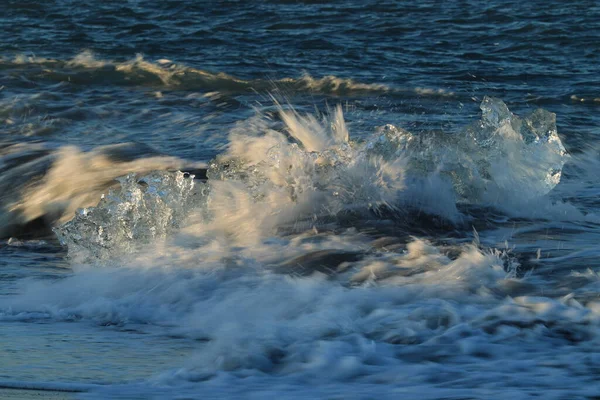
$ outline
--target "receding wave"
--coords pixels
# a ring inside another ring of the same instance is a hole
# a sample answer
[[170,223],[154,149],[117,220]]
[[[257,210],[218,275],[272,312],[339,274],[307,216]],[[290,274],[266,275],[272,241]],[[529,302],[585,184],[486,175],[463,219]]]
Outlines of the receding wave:
[[160,86],[170,89],[200,90],[230,92],[273,91],[280,90],[286,92],[302,92],[329,95],[410,94],[417,96],[442,97],[450,96],[454,94],[442,89],[420,88],[401,88],[381,83],[362,83],[350,78],[344,78],[330,75],[319,78],[306,74],[296,78],[266,79],[254,79],[246,80],[221,72],[215,73],[175,63],[171,60],[161,59],[154,62],[146,60],[140,55],[129,61],[119,62],[98,59],[91,52],[83,52],[69,60],[60,60],[25,56],[21,55],[11,59],[0,59],[0,69],[26,68],[25,75],[31,78],[58,81],[66,81],[76,84],[104,84],[108,82],[119,85],[139,85]]

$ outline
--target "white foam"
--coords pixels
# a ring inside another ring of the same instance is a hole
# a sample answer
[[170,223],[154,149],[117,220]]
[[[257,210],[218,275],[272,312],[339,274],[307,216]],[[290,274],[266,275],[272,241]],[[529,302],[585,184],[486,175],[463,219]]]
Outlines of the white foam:
[[[305,277],[291,276],[266,267],[266,259],[271,263],[295,253],[341,246],[349,250],[365,239],[348,232],[341,240],[330,236],[311,241],[269,240],[246,247],[207,242],[190,247],[175,238],[169,245],[150,248],[123,267],[81,268],[75,275],[56,282],[30,282],[24,285],[21,295],[0,299],[3,320],[21,315],[36,319],[35,311],[47,318],[76,321],[93,321],[99,325],[151,324],[170,337],[203,339],[197,350],[178,369],[162,372],[147,382],[93,389],[89,396],[93,398],[161,393],[166,399],[201,392],[207,398],[238,395],[244,398],[275,396],[307,398],[336,394],[343,397],[377,394],[386,398],[401,394],[431,398],[476,394],[505,398],[524,392],[550,391],[558,396],[583,396],[599,388],[590,378],[600,362],[594,355],[599,338],[600,308],[595,302],[579,303],[570,298],[554,299],[543,297],[506,297],[503,282],[516,279],[504,269],[503,255],[465,245],[456,257],[422,240],[413,240],[406,253],[377,253],[350,265],[334,280],[318,273]],[[373,272],[373,277],[359,286],[347,286],[348,278],[357,273]],[[394,272],[378,280],[378,267],[383,261]]]

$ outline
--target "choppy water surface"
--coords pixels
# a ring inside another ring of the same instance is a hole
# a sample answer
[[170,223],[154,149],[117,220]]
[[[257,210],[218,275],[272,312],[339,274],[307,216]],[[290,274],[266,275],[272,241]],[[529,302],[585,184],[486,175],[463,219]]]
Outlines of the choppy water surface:
[[600,393],[599,206],[600,8],[596,2],[504,2],[270,1],[105,1],[85,5],[68,0],[30,1],[5,0],[0,24],[0,386],[10,398],[38,395],[30,388],[70,398],[374,398],[469,399],[507,398],[593,399]]

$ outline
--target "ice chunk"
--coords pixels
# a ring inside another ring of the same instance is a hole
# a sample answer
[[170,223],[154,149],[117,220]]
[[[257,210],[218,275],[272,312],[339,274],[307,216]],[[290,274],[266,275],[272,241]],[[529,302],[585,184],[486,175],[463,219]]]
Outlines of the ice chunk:
[[556,115],[540,108],[524,118],[520,118],[509,111],[505,104],[499,99],[485,97],[481,105],[482,113],[482,124],[480,130],[469,129],[471,133],[475,132],[480,140],[478,144],[480,149],[475,158],[479,159],[482,175],[486,176],[488,181],[484,186],[485,193],[481,194],[482,199],[488,200],[493,196],[500,199],[519,193],[519,197],[524,200],[532,199],[546,194],[560,182],[562,169],[568,155],[557,133]]
[[410,133],[391,124],[388,124],[377,129],[375,135],[366,143],[366,149],[369,153],[378,155],[387,160],[397,157],[404,152],[415,138],[415,136]]
[[510,122],[514,115],[508,108],[505,103],[498,99],[485,96],[480,106],[482,113],[482,127],[489,127],[496,128],[507,122]]
[[472,203],[499,203],[510,199],[529,200],[546,194],[559,183],[562,169],[567,157],[565,149],[558,135],[556,127],[556,115],[548,111],[541,109],[522,119],[512,113],[501,100],[485,96],[480,106],[482,113],[481,120],[468,126],[461,132],[454,134],[434,132],[416,135],[390,125],[381,128],[366,145],[366,151],[370,154],[382,155],[386,160],[405,153],[409,159],[407,176],[424,178],[436,174],[450,180],[460,201]]
[[189,211],[191,197],[195,184],[192,175],[179,172],[157,171],[142,177],[131,174],[118,179],[120,187],[104,195],[97,206],[78,210],[74,218],[70,221],[54,230],[62,244],[68,246],[70,256],[85,261],[102,260],[112,257],[116,254],[132,252],[135,248],[158,238],[164,237],[179,226]]

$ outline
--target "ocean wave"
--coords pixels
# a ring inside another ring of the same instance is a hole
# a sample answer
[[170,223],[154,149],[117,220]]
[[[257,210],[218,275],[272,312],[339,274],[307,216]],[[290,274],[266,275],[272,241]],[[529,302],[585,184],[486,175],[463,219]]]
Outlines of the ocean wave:
[[360,143],[351,142],[340,106],[321,117],[300,114],[279,106],[279,122],[260,114],[231,130],[229,149],[208,164],[205,182],[195,182],[181,173],[159,173],[143,177],[133,174],[121,180],[118,190],[110,192],[98,207],[89,207],[80,211],[74,219],[55,230],[74,258],[82,257],[86,261],[113,259],[167,235],[171,228],[181,226],[198,234],[244,245],[269,237],[315,229],[334,220],[370,218],[383,214],[405,223],[416,215],[427,214],[453,225],[463,219],[457,204],[491,206],[510,211],[514,208],[533,206],[559,183],[567,154],[557,134],[554,114],[539,109],[524,120],[512,114],[501,100],[486,97],[482,103],[482,119],[455,135],[426,134],[416,135],[390,125],[384,126]]
[[77,84],[104,84],[108,82],[118,85],[138,85],[161,86],[166,89],[199,90],[241,93],[250,92],[282,92],[286,94],[294,92],[341,96],[362,95],[395,94],[436,97],[451,97],[454,93],[441,89],[419,88],[409,89],[396,87],[380,83],[362,83],[350,78],[344,78],[331,75],[318,78],[305,74],[297,78],[267,79],[257,79],[245,80],[220,72],[215,73],[175,63],[167,59],[159,59],[154,62],[145,60],[141,54],[129,61],[120,62],[98,59],[90,52],[83,52],[68,61],[21,55],[11,59],[0,59],[0,69],[20,69],[27,76],[33,79],[46,79]]
[[[594,352],[599,339],[600,309],[596,297],[582,302],[545,285],[533,274],[527,274],[510,249],[487,248],[478,242],[450,244],[417,236],[404,229],[412,214],[429,213],[459,224],[457,203],[499,207],[543,199],[559,184],[567,157],[555,128],[553,115],[542,110],[522,119],[513,115],[499,99],[486,98],[482,104],[482,117],[452,141],[434,134],[424,139],[391,125],[376,130],[365,141],[353,142],[339,107],[322,116],[304,115],[283,107],[269,115],[258,115],[237,125],[231,132],[228,149],[207,165],[206,179],[194,180],[192,174],[160,171],[128,174],[97,206],[81,209],[73,219],[55,230],[68,249],[74,273],[58,281],[23,281],[18,295],[0,299],[0,321],[79,321],[102,326],[151,326],[167,339],[192,341],[199,348],[178,366],[142,381],[92,388],[85,396],[96,399],[152,392],[168,399],[201,391],[205,397],[287,397],[326,396],[344,389],[361,398],[374,393],[390,398],[390,388],[421,398],[502,394],[511,399],[527,385],[532,395],[550,389],[558,397],[591,394],[599,385],[566,384],[556,389],[556,378],[569,383],[593,375],[600,363]],[[392,235],[373,234],[361,229],[369,219],[392,221]],[[598,286],[596,273],[575,275],[591,287]],[[515,186],[506,185],[515,176]]]
[[136,174],[119,195],[122,202],[136,190],[136,179],[153,170],[176,170],[186,166],[189,172],[198,171],[209,178],[208,183],[196,183],[198,189],[208,195],[195,207],[204,210],[205,227],[228,233],[233,228],[237,237],[262,237],[290,226],[311,228],[316,220],[358,213],[389,213],[400,219],[410,217],[412,209],[441,218],[452,224],[463,219],[456,206],[463,203],[497,207],[509,212],[521,209],[544,209],[539,200],[560,182],[563,165],[568,157],[557,133],[554,114],[540,110],[523,119],[512,114],[501,100],[486,98],[482,104],[482,119],[466,127],[460,134],[424,133],[417,135],[391,125],[382,126],[361,142],[351,141],[340,107],[323,116],[301,115],[280,105],[276,115],[259,115],[240,123],[231,131],[228,150],[209,163],[194,163],[171,157],[164,157],[141,145],[126,144],[100,147],[88,153],[71,146],[56,148],[40,143],[6,144],[2,150],[0,183],[3,187],[3,236],[16,234],[29,224],[46,226],[70,220],[75,210],[95,206],[104,192],[115,183],[117,178],[128,173]]

